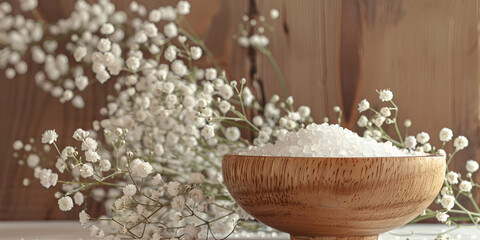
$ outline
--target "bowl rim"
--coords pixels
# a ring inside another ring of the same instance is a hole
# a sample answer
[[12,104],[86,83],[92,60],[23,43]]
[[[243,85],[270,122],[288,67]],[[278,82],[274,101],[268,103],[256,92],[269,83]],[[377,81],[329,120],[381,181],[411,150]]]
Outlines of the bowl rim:
[[301,159],[377,159],[398,158],[403,158],[407,159],[414,158],[426,158],[424,157],[433,158],[442,158],[446,159],[446,156],[438,154],[419,155],[405,156],[375,156],[371,157],[365,156],[361,156],[355,157],[357,156],[347,157],[349,156],[343,157],[312,157],[290,156],[275,156],[253,155],[243,155],[236,153],[230,153],[223,155],[222,159],[225,159],[227,157],[252,157],[273,158],[280,158]]

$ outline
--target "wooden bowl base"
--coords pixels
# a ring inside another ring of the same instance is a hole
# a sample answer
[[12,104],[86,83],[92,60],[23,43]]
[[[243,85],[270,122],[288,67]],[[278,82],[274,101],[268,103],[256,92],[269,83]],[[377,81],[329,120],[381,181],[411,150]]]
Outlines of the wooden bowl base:
[[378,235],[372,236],[361,236],[343,237],[310,237],[298,236],[290,235],[290,240],[378,240]]

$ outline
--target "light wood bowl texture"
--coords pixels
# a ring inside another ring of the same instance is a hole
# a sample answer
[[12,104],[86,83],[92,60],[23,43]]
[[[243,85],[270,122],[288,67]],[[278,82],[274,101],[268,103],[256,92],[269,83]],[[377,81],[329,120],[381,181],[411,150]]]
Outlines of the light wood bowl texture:
[[224,180],[231,195],[241,207],[259,221],[278,230],[291,234],[292,239],[377,239],[378,234],[397,228],[409,222],[429,206],[438,194],[443,183],[446,165],[445,158],[441,156],[340,158],[294,157],[276,157],[233,155],[224,155],[222,164]]

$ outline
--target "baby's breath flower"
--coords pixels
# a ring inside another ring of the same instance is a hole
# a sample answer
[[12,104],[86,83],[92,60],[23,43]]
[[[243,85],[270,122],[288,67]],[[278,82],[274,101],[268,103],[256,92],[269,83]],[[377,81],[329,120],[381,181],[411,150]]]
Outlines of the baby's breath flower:
[[380,113],[385,117],[389,117],[391,116],[391,112],[389,108],[387,107],[383,107],[382,109],[381,107]]
[[240,130],[236,127],[228,127],[225,131],[225,136],[228,140],[233,142],[237,141],[240,137]]
[[215,130],[213,125],[207,125],[202,129],[201,134],[202,136],[207,139],[212,138],[215,136]]
[[78,141],[82,141],[89,136],[89,132],[79,128],[74,132],[73,137],[74,139]]
[[413,136],[410,136],[406,137],[406,138],[404,142],[406,148],[409,149],[414,149],[416,147],[417,143],[416,138]]
[[82,210],[79,214],[79,220],[82,226],[86,224],[90,220],[90,216],[87,214],[85,210]]
[[171,203],[172,209],[177,210],[182,210],[184,208],[185,204],[185,200],[184,196],[180,195],[181,196],[176,196],[173,198]]
[[198,188],[196,188],[192,189],[189,193],[190,198],[191,197],[194,202],[198,203],[202,201],[203,199],[203,192],[202,190]]
[[92,164],[83,164],[81,168],[80,169],[80,173],[83,178],[87,178],[93,176],[94,171],[91,165]]
[[136,57],[129,57],[126,61],[126,66],[130,69],[134,71],[138,70],[138,69],[140,66],[140,59],[139,59]]
[[382,102],[391,101],[393,98],[393,94],[390,90],[384,89],[386,90],[380,90],[379,93],[379,98]]
[[467,147],[469,143],[468,139],[466,137],[462,136],[458,136],[454,141],[454,144],[456,151],[461,150]]
[[52,130],[48,130],[43,133],[41,141],[42,143],[46,143],[50,144],[54,143],[57,139],[58,138],[58,134],[56,133],[54,129]]
[[164,182],[163,178],[160,173],[158,173],[153,177],[152,182],[152,184],[158,186],[163,186]]
[[190,53],[192,57],[193,60],[197,60],[201,58],[202,54],[202,49],[200,47],[196,46],[192,46],[191,48],[190,46]]
[[451,129],[447,128],[442,128],[439,134],[440,141],[445,142],[447,142],[451,140],[453,136],[453,133]]
[[130,167],[131,170],[133,175],[136,176],[143,178],[147,177],[153,171],[153,167],[148,162],[144,162],[144,161],[138,158],[136,158],[131,162]]
[[447,181],[451,184],[457,184],[458,182],[458,174],[455,172],[451,171],[447,173],[446,176]]
[[381,116],[376,116],[378,117],[374,118],[372,122],[378,127],[381,127],[383,124],[385,120],[385,117]]
[[460,191],[465,192],[470,192],[472,188],[472,183],[469,181],[468,181],[465,180],[460,182],[459,187]]
[[189,184],[198,184],[196,185],[202,184],[205,180],[205,178],[203,174],[199,173],[192,173],[189,178]]
[[454,196],[448,195],[444,195],[441,200],[441,205],[448,210],[451,210],[454,206],[455,204],[455,200]]
[[276,9],[271,9],[270,11],[270,15],[271,19],[275,19],[274,20],[278,18],[279,16],[279,11]]
[[40,162],[40,157],[36,154],[29,154],[27,158],[27,165],[32,168],[35,168]]
[[409,119],[406,119],[404,122],[404,126],[407,128],[411,127],[412,123],[413,122]]
[[136,185],[130,184],[128,185],[123,188],[123,192],[125,196],[131,197],[135,195],[137,191],[136,187],[134,186]]
[[58,203],[60,210],[64,211],[68,211],[72,209],[73,207],[73,203],[72,199],[68,196],[64,196],[58,200]]
[[114,26],[110,23],[104,23],[101,28],[100,31],[103,34],[108,35],[112,34],[115,30]]
[[167,189],[168,193],[172,196],[177,196],[180,190],[181,185],[180,183],[175,181],[172,181],[168,183],[168,185]]
[[472,173],[476,172],[479,168],[479,165],[477,161],[473,160],[468,160],[466,163],[466,170],[471,173]]
[[177,36],[178,34],[178,30],[176,25],[174,25],[176,24],[172,22],[167,24],[164,27],[164,31],[165,35],[169,38],[173,38]]
[[424,132],[422,132],[417,134],[416,139],[418,143],[423,144],[427,143],[430,139],[429,134]]
[[87,54],[87,48],[83,46],[80,46],[76,48],[74,52],[74,59],[78,62],[80,62]]
[[76,192],[74,195],[73,199],[74,199],[75,204],[77,204],[79,206],[83,204],[84,200],[84,195],[80,192]]
[[190,3],[187,1],[179,1],[177,4],[177,11],[179,15],[186,15],[190,13]]
[[95,151],[97,149],[98,145],[96,140],[92,138],[88,137],[84,139],[81,148],[83,149],[81,150],[90,151]]
[[436,217],[438,221],[443,223],[447,221],[449,217],[449,215],[447,213],[443,212],[438,212],[436,215]]
[[358,110],[359,112],[363,112],[369,109],[370,108],[370,104],[369,103],[366,99],[363,99],[358,105]]

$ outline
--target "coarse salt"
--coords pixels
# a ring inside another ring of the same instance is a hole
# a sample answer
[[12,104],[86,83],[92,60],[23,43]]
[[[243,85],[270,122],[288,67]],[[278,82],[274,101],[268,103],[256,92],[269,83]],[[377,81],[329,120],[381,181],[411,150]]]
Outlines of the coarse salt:
[[275,144],[269,144],[262,146],[251,147],[238,153],[242,155],[269,156],[313,157],[376,157],[405,156],[418,155],[419,153],[413,152],[393,146],[391,142],[377,142],[376,140],[364,138],[351,131],[336,124],[330,125],[326,123],[320,124],[321,125],[312,123],[305,128],[301,129],[297,132],[289,132],[281,139],[277,140]]

